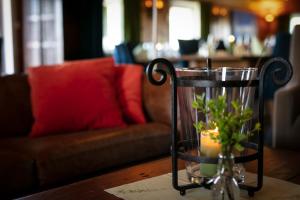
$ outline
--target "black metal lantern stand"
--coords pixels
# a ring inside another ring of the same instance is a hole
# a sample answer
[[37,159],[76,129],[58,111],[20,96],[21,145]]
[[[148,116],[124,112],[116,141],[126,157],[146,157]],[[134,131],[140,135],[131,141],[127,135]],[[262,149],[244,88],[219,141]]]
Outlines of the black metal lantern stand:
[[[193,188],[203,187],[207,186],[205,182],[197,184],[196,183],[192,183],[185,185],[178,185],[178,160],[191,161],[198,163],[217,164],[218,162],[218,158],[214,158],[198,156],[193,156],[186,154],[183,150],[183,145],[178,136],[177,131],[177,87],[195,87],[216,88],[220,87],[224,88],[241,87],[254,87],[258,88],[259,112],[259,121],[261,125],[261,130],[260,130],[257,143],[247,142],[243,145],[246,148],[255,150],[247,155],[241,155],[235,158],[235,163],[244,163],[257,160],[257,182],[256,186],[252,186],[243,184],[239,184],[240,188],[248,191],[248,196],[253,196],[255,192],[259,191],[263,185],[263,162],[264,140],[264,86],[267,73],[271,74],[273,81],[276,85],[283,86],[291,79],[293,73],[291,63],[281,58],[277,57],[269,60],[264,64],[257,79],[251,81],[243,81],[241,80],[237,81],[233,80],[229,81],[205,80],[200,80],[195,77],[187,76],[189,77],[177,77],[175,69],[171,62],[163,58],[159,58],[151,61],[146,70],[147,77],[152,84],[157,85],[161,85],[165,83],[167,79],[167,75],[169,74],[171,78],[171,96],[172,100],[171,104],[172,110],[172,147],[171,151],[172,159],[172,183],[174,188],[179,191],[181,195],[184,195],[186,190]],[[278,75],[282,75],[281,70],[276,69],[274,70],[271,66],[276,63],[280,63],[283,64],[285,72],[285,76],[280,78]],[[155,72],[161,75],[160,79],[158,80],[153,77],[153,72]]]

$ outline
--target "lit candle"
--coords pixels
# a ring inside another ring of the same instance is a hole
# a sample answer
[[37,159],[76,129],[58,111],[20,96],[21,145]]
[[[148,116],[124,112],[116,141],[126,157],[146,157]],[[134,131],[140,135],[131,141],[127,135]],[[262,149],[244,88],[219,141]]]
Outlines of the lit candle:
[[[213,158],[217,158],[221,150],[221,144],[211,139],[210,134],[218,135],[219,133],[217,128],[213,130],[206,130],[201,132],[201,139],[200,150],[201,156],[202,156]],[[217,165],[215,164],[211,164],[201,163],[200,166],[200,172],[202,176],[211,177],[215,175],[217,171]]]

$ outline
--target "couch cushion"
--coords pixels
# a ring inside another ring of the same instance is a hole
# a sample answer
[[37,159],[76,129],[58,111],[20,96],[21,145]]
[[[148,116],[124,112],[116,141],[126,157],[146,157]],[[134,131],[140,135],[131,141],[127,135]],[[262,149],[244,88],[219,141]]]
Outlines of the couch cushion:
[[34,175],[34,160],[24,154],[7,150],[1,150],[0,153],[0,197],[5,199],[10,198],[16,197],[26,193],[27,192],[32,191],[37,182]]
[[0,146],[8,148],[12,148],[16,151],[25,152],[32,155],[36,160],[39,180],[41,186],[46,186],[71,180],[72,178],[91,173],[102,169],[106,169],[112,167],[122,164],[168,153],[170,149],[170,145],[171,131],[169,126],[158,123],[148,123],[140,125],[131,125],[125,128],[116,128],[103,130],[97,130],[59,135],[51,135],[43,137],[31,139],[26,138],[12,139],[5,139],[0,142]]
[[57,66],[47,66],[32,68],[28,68],[29,76],[29,80],[31,88],[31,96],[34,119],[35,121],[30,136],[34,137],[39,136],[56,133],[61,133],[104,128],[119,126],[125,126],[117,99],[116,92],[114,87],[115,79],[115,69],[112,58],[97,59],[75,62],[69,62],[65,64]]
[[123,115],[126,121],[131,124],[138,124],[136,123],[142,124],[146,122],[143,109],[142,102],[142,85],[143,71],[143,67],[138,65],[131,65],[127,64],[125,65],[120,65],[116,68],[117,84],[117,88],[119,100],[121,107]]
[[167,80],[166,83],[160,86],[153,85],[147,80],[146,76],[144,76],[143,83],[143,100],[145,111],[150,120],[152,121],[164,123],[170,125],[171,123],[171,88],[169,83],[170,79]]
[[24,135],[28,135],[32,126],[33,120],[31,109],[30,98],[30,90],[26,75],[11,75],[9,76],[0,77],[0,125],[1,129],[0,133],[0,137],[11,137]]

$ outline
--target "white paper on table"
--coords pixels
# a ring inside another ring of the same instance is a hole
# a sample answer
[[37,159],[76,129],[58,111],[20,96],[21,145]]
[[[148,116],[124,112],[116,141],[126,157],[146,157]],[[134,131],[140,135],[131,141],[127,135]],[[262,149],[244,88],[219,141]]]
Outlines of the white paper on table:
[[[105,190],[105,191],[118,197],[127,200],[208,200],[212,199],[211,195],[211,191],[203,188],[198,188],[194,189],[186,190],[186,195],[181,196],[179,192],[172,187],[172,176],[171,173],[151,178],[123,185]],[[241,200],[251,199],[252,200],[300,200],[300,185],[295,184],[285,181],[265,176],[262,190],[256,193],[252,198],[248,197],[247,192],[241,189]],[[181,170],[179,173],[179,184],[187,184],[188,182],[185,170]],[[251,173],[246,173],[246,180],[247,184],[255,184],[256,179],[256,175]]]

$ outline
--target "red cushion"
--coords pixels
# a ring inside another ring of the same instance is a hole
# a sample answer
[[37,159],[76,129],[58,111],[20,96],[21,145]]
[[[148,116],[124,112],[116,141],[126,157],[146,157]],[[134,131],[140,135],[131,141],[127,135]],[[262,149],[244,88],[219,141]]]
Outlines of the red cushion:
[[146,121],[143,110],[142,103],[142,84],[143,68],[138,65],[130,65],[120,65],[116,67],[117,71],[117,81],[119,100],[121,107],[124,119],[129,123],[140,124],[147,122]]
[[31,90],[31,97],[33,113],[35,121],[29,136],[33,137],[56,133],[74,132],[75,131],[121,126],[125,125],[116,96],[116,92],[114,88],[115,74],[115,67],[113,67],[113,59],[108,58],[84,61],[69,62],[65,64],[57,66],[46,66],[28,69],[29,79]]

